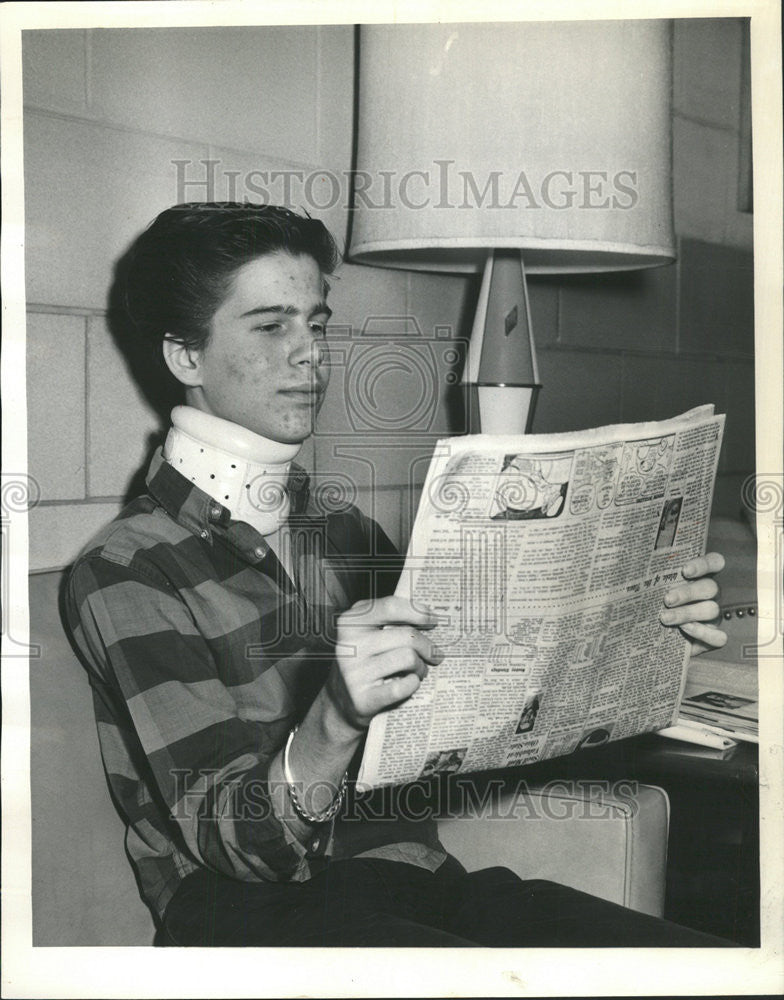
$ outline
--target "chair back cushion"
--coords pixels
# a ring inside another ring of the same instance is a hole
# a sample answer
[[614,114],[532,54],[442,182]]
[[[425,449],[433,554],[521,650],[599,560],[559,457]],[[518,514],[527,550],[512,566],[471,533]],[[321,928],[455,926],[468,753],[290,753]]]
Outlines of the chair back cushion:
[[30,642],[40,647],[40,655],[30,660],[31,708],[32,878],[33,940],[35,946],[152,945],[154,930],[152,916],[142,901],[124,847],[124,827],[110,799],[102,766],[88,679],[65,634],[58,608],[63,572],[50,572],[31,575],[29,592],[30,610]]

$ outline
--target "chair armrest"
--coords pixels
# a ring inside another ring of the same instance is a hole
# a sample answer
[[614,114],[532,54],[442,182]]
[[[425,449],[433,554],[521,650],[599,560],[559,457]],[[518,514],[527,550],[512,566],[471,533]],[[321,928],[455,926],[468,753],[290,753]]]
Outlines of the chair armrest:
[[669,812],[669,801],[663,789],[634,782],[576,781],[551,781],[541,786],[525,785],[482,800],[439,821],[439,835],[444,847],[470,871],[501,864],[525,879],[542,878],[563,884],[648,914],[662,916],[664,908]]

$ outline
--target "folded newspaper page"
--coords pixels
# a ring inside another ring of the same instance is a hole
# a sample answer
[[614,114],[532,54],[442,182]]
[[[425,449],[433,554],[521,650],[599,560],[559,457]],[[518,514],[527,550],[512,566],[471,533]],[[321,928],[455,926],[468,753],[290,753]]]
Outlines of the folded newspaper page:
[[447,655],[406,702],[372,719],[357,784],[362,788],[407,782],[439,772],[469,772],[526,764],[672,725],[677,719],[690,649],[679,630],[661,625],[658,618],[664,592],[681,580],[681,566],[704,552],[724,420],[709,404],[667,421],[611,426],[568,434],[509,436],[478,435],[439,440],[426,478],[397,594],[437,613],[440,622],[429,635]]
[[759,742],[759,705],[757,670],[748,664],[734,664],[702,656],[689,665],[686,683],[680,708],[680,719],[700,723],[718,734],[749,742]]

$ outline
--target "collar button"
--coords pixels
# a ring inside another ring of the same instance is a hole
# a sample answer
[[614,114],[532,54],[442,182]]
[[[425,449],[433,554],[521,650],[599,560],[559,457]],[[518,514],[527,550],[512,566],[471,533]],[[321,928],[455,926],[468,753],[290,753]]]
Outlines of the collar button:
[[221,508],[217,506],[213,506],[210,510],[210,515],[214,520],[220,518],[221,512]]
[[254,550],[254,555],[259,558],[262,558],[266,553],[265,548],[261,546],[257,546]]

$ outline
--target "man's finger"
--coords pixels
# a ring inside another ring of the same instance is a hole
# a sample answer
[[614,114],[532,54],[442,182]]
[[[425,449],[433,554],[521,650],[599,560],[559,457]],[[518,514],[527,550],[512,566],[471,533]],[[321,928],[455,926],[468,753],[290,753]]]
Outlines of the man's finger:
[[711,577],[703,577],[673,588],[665,593],[663,600],[667,607],[675,607],[703,600],[709,600],[715,597],[719,591],[718,583]]
[[426,677],[429,671],[428,666],[414,650],[409,648],[388,650],[373,657],[368,663],[374,678],[373,683],[388,683],[394,678],[408,674],[414,674],[422,680]]
[[417,627],[397,625],[392,625],[381,628],[375,628],[363,635],[361,643],[352,643],[352,633],[348,631],[345,642],[340,647],[355,656],[372,657],[390,651],[411,648],[424,660],[432,664],[440,663],[445,654],[429,637],[426,631],[421,631]]
[[391,596],[374,601],[360,601],[339,617],[339,627],[352,628],[378,628],[388,625],[411,625],[421,628],[434,628],[438,623],[438,617],[428,610],[414,607],[407,599]]
[[678,608],[664,609],[660,612],[660,619],[663,624],[669,626],[677,625],[682,626],[687,623],[694,622],[711,622],[719,616],[720,610],[716,602],[711,600],[688,604]]
[[692,639],[704,644],[710,648],[720,648],[728,642],[728,637],[726,633],[720,629],[712,625],[699,622],[689,622],[681,625],[681,630]]
[[381,711],[407,699],[418,689],[421,683],[420,677],[415,673],[411,672],[401,676],[392,677],[385,683],[378,685],[369,692],[368,697],[371,708],[371,714],[374,715]]
[[704,576],[708,574],[720,572],[725,566],[725,558],[719,553],[715,552],[711,552],[690,561],[683,566],[682,571],[684,577],[688,579],[694,579]]

